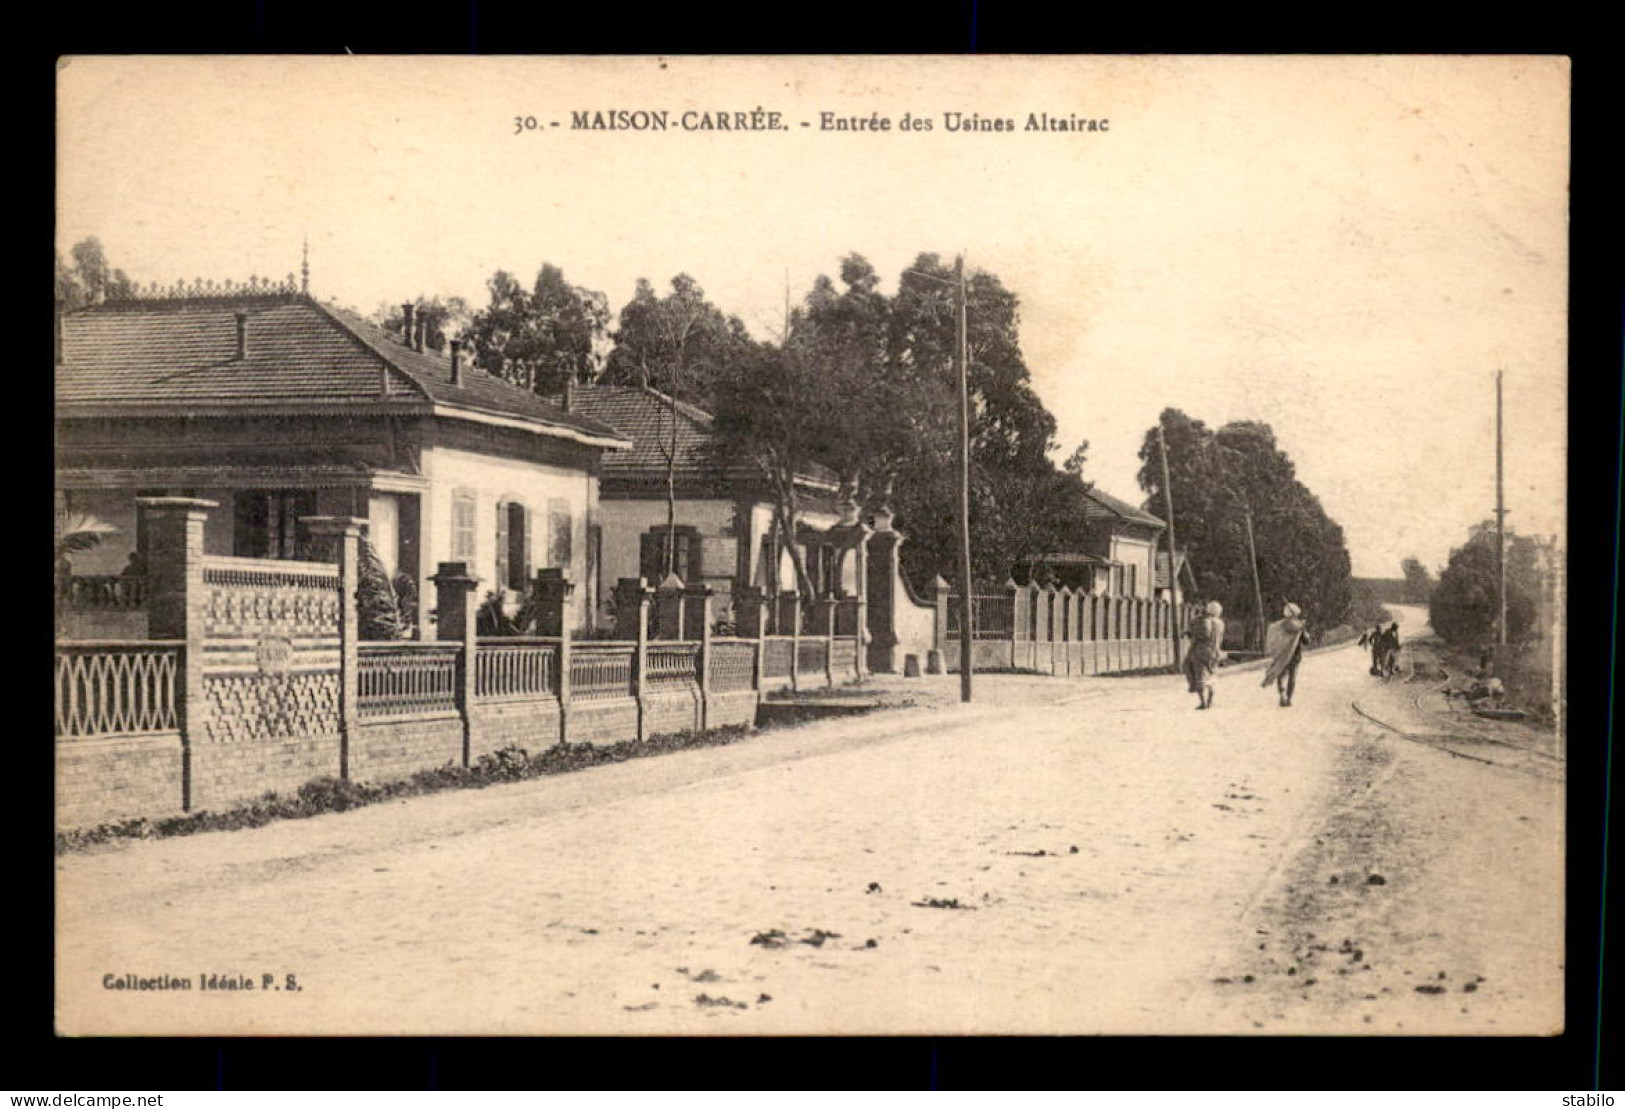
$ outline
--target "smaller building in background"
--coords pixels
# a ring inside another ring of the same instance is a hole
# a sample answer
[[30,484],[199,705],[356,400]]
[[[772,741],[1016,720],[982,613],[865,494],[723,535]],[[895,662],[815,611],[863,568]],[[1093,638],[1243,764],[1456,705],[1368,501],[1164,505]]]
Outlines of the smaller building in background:
[[[757,587],[771,594],[795,588],[796,576],[787,543],[775,525],[772,496],[763,475],[746,466],[720,466],[714,447],[713,418],[708,412],[649,388],[570,382],[559,403],[569,411],[615,429],[633,442],[630,449],[604,457],[600,481],[599,596],[607,597],[618,579],[640,577],[656,584],[666,576],[668,543],[674,548],[673,570],[685,583],[708,585],[717,592],[716,612],[729,614],[738,587]],[[846,557],[857,507],[841,505],[836,475],[816,465],[797,478],[800,517],[795,537],[815,596],[859,594],[856,560]],[[674,523],[668,528],[668,476],[675,495]]]
[[1017,580],[1064,586],[1098,596],[1164,599],[1157,582],[1158,550],[1166,524],[1159,518],[1093,486],[1083,496],[1082,510],[1087,524],[1086,538],[1078,550],[1040,554],[1014,569]]

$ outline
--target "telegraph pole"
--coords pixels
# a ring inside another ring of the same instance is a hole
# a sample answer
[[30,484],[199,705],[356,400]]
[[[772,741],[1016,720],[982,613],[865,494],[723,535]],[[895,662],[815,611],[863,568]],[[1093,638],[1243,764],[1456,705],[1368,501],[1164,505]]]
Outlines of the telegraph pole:
[[1163,487],[1168,527],[1168,537],[1172,615],[1170,632],[1172,640],[1172,655],[1176,669],[1182,668],[1182,654],[1181,629],[1179,625],[1180,601],[1177,546],[1170,474],[1165,440],[1160,417],[1156,428],[1163,481]]
[[1497,644],[1504,647],[1507,642],[1507,606],[1506,602],[1505,533],[1503,417],[1502,371],[1498,370],[1496,376],[1496,508],[1497,534]]
[[1260,648],[1264,648],[1265,631],[1267,619],[1263,606],[1253,526],[1252,512],[1249,503],[1244,502],[1243,507],[1249,551],[1253,586],[1260,638],[1259,643]]
[[960,556],[960,671],[961,701],[968,704],[972,699],[972,579],[969,519],[969,421],[967,351],[967,295],[962,254],[956,256],[955,269],[956,293],[956,340],[955,353],[959,409],[958,430],[959,508],[958,517]]

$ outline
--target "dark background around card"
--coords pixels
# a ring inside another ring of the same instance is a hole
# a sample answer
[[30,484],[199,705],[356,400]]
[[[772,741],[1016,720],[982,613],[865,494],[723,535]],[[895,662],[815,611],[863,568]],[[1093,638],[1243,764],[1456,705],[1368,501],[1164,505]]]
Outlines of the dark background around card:
[[[1574,58],[1569,585],[1571,599],[1568,1034],[1553,1039],[1040,1039],[392,1040],[57,1040],[50,1029],[52,856],[49,835],[52,768],[46,700],[29,693],[20,777],[6,909],[12,923],[11,1024],[0,1086],[16,1091],[210,1089],[756,1088],[761,1089],[1584,1089],[1621,1087],[1619,1051],[1598,1053],[1621,1038],[1617,1006],[1600,1011],[1599,970],[1608,741],[1611,724],[1611,634],[1616,597],[1622,287],[1617,57],[1592,49],[1612,31],[1521,20],[1423,25],[1412,11],[1324,10],[1310,27],[1285,22],[1243,27],[1230,11],[1210,10],[1196,18],[1134,4],[1126,10],[975,1],[938,4],[822,3],[801,7],[562,5],[465,0],[428,10],[411,5],[302,0],[176,4],[60,5],[28,12],[48,21],[48,42],[20,60],[39,103],[12,149],[54,162],[51,92],[54,57],[63,53],[749,53],[1273,52],[1567,53]],[[43,519],[50,482],[49,391],[43,309],[27,316],[39,371],[11,375],[30,401],[24,457]],[[24,556],[12,580],[49,579],[43,549],[37,566]],[[49,623],[49,597],[40,589],[36,607],[18,606]],[[1618,985],[1621,952],[1615,948],[1608,977]],[[44,211],[48,196],[33,198],[28,211]],[[19,642],[44,642],[41,628]],[[1619,867],[1606,880],[1617,891]]]

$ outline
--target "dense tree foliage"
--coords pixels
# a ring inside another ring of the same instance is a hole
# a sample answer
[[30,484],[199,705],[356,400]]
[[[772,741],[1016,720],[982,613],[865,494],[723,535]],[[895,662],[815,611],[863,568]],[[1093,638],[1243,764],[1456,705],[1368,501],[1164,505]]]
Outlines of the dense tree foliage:
[[607,299],[601,293],[570,284],[559,267],[544,263],[530,289],[506,271],[498,271],[488,282],[489,304],[474,314],[464,336],[474,344],[476,365],[487,372],[539,393],[556,393],[565,377],[593,373],[598,365],[610,316]]
[[55,297],[61,311],[71,311],[101,303],[108,299],[128,295],[132,289],[132,283],[123,270],[111,267],[99,238],[89,237],[75,244],[70,251],[71,262],[65,262],[59,253],[55,259]]
[[[1279,448],[1269,425],[1250,421],[1234,422],[1215,431],[1177,409],[1166,409],[1159,420],[1167,444],[1170,479],[1181,547],[1190,555],[1201,599],[1218,599],[1230,614],[1246,621],[1255,639],[1262,627],[1288,601],[1299,604],[1311,626],[1325,629],[1348,620],[1351,606],[1350,561],[1342,529],[1327,516],[1317,497],[1298,481],[1291,460]],[[1163,503],[1163,481],[1155,428],[1148,430],[1141,451],[1140,483],[1154,505]],[[1262,613],[1255,595],[1262,594]]]
[[[1496,529],[1492,520],[1476,525],[1466,543],[1451,552],[1448,565],[1440,575],[1430,601],[1430,622],[1435,631],[1451,645],[1464,648],[1482,648],[1495,642],[1498,611],[1498,571],[1496,557]],[[1535,538],[1507,533],[1506,553],[1507,640],[1515,645],[1539,634],[1536,622],[1545,581],[1543,549]]]
[[727,316],[706,298],[703,288],[688,274],[679,274],[671,279],[671,291],[660,297],[647,279],[639,278],[632,299],[622,308],[617,326],[610,336],[614,344],[608,355],[601,380],[605,383],[648,387],[708,409],[714,406],[713,379],[736,358],[742,357],[750,341],[740,320]]
[[1402,560],[1401,567],[1405,582],[1404,591],[1404,599],[1406,603],[1417,604],[1428,604],[1436,584],[1433,575],[1420,560],[1412,556]]

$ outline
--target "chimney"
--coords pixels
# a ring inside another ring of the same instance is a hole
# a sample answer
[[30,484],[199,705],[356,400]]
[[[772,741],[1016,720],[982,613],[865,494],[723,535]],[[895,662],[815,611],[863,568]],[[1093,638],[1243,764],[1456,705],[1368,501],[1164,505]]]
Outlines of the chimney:
[[462,340],[452,338],[449,342],[450,351],[451,385],[458,386],[463,386],[463,371],[461,359],[461,352]]
[[240,361],[246,359],[247,347],[246,332],[247,314],[242,311],[235,312],[236,348],[235,360]]
[[572,411],[574,407],[577,382],[575,373],[572,371],[565,374],[561,399],[561,408],[566,412]]
[[414,340],[412,345],[414,350],[421,352],[425,349],[426,325],[426,321],[421,314],[416,319]]
[[415,306],[411,303],[403,303],[403,340],[408,347],[412,346],[414,329],[414,316]]

